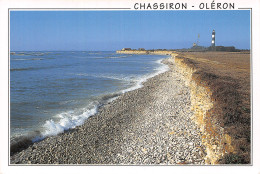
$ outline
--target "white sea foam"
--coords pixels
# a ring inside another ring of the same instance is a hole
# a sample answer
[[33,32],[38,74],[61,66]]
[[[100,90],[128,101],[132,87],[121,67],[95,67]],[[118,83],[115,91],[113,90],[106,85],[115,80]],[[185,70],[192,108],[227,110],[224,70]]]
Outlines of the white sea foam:
[[[93,103],[95,102],[91,103],[89,108],[88,109],[84,109],[81,111],[70,111],[58,114],[53,118],[57,118],[58,122],[51,119],[46,121],[44,125],[43,126],[43,131],[41,132],[41,136],[39,136],[33,139],[34,142],[37,141],[44,139],[45,137],[57,135],[60,133],[62,133],[66,130],[74,128],[83,124],[87,118],[91,116],[96,114],[98,109],[99,103]],[[138,77],[134,76],[127,76],[129,77],[109,74],[105,75],[97,75],[95,76],[106,78],[110,78],[120,80],[124,80],[132,82],[135,82],[135,85],[129,88],[123,90],[116,94],[124,93],[143,87],[143,83],[149,79],[157,75],[165,72],[169,70],[168,66],[164,64],[162,64],[162,59],[161,59],[156,61],[156,63],[160,65],[157,67],[153,73]],[[117,96],[119,95],[110,95],[106,100],[106,102],[111,102],[119,97]],[[93,76],[93,74],[85,74],[81,73],[83,74],[78,74],[76,75],[85,76]]]
[[[90,76],[95,77],[112,79],[117,80],[123,81],[134,82],[135,84],[135,85],[131,87],[120,91],[120,93],[124,93],[127,92],[143,87],[143,83],[148,80],[148,79],[153,77],[157,75],[165,72],[169,70],[169,69],[168,65],[163,64],[162,61],[164,59],[160,59],[154,62],[160,65],[156,68],[155,67],[155,72],[154,72],[150,74],[144,75],[137,77],[134,75],[129,75],[127,76],[115,74],[87,74],[81,73],[76,75],[83,76]],[[116,96],[113,100],[112,98],[111,101],[112,101],[117,98]]]
[[88,76],[100,78],[112,79],[116,80],[125,81],[130,81],[133,80],[131,79],[135,77],[131,76],[128,76],[116,74],[106,73],[108,74],[90,74],[84,73],[80,73],[75,75],[82,76]]
[[20,61],[25,61],[38,60],[44,60],[44,58],[32,58],[28,59],[13,59],[11,60]]
[[118,58],[125,58],[130,56],[107,56],[109,57],[104,57],[107,58],[115,59]]
[[59,117],[59,121],[56,122],[51,119],[46,121],[44,125],[43,126],[43,131],[42,131],[40,136],[34,138],[33,140],[34,142],[37,141],[44,139],[45,137],[57,135],[69,129],[76,128],[74,127],[82,125],[87,118],[97,113],[98,107],[98,106],[96,103],[95,106],[92,102],[92,108],[90,109],[83,109],[81,112],[81,113],[74,111],[70,111],[62,113],[59,114],[54,117]]
[[20,61],[27,61],[29,59],[13,59],[11,60]]
[[123,93],[131,91],[143,87],[143,83],[149,79],[155,76],[165,72],[169,70],[169,69],[168,65],[163,64],[162,61],[164,59],[161,59],[156,61],[157,64],[160,64],[160,66],[156,68],[154,73],[139,77],[135,79],[136,83],[136,85],[121,91]]

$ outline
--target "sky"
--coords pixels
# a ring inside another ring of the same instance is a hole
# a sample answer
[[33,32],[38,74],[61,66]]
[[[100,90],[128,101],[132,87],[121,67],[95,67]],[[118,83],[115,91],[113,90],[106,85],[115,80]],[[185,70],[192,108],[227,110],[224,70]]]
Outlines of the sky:
[[177,11],[179,10],[151,11],[59,11],[55,11],[10,11],[10,47],[11,51],[102,51],[113,51],[125,48],[165,49],[171,49],[190,48],[194,42],[197,42],[199,33],[199,45],[204,46],[210,46],[212,31],[214,28],[216,32],[216,46],[234,46],[239,49],[250,49],[250,10],[193,10]]

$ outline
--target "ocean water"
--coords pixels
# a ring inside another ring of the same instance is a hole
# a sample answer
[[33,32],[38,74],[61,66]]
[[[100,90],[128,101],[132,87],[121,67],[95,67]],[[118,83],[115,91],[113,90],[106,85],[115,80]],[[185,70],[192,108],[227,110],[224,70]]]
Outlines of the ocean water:
[[16,141],[22,137],[30,137],[33,141],[37,141],[49,136],[53,136],[83,124],[87,118],[97,113],[99,107],[114,99],[121,94],[141,87],[143,82],[152,77],[168,70],[167,66],[161,63],[161,60],[167,56],[151,55],[133,55],[117,54],[114,52],[100,52],[76,51],[74,52],[16,52],[10,55],[10,132],[11,142]]

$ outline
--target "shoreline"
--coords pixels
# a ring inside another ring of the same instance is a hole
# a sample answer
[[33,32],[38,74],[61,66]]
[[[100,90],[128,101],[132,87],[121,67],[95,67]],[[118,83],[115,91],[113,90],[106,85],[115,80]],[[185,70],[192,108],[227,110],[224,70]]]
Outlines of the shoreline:
[[[93,108],[88,109],[89,114],[87,118],[85,118],[84,122],[90,117],[96,115],[100,109],[100,108],[118,98],[118,96],[123,95],[123,94],[143,87],[143,83],[145,83],[148,79],[152,78],[169,70],[169,67],[165,64],[161,62],[165,59],[169,58],[171,57],[164,55],[166,56],[153,62],[158,64],[158,65],[155,69],[155,71],[145,75],[138,79],[135,85],[132,86],[118,91],[115,91],[109,94],[102,96],[100,100],[98,100],[93,101],[93,102],[97,103],[91,107]],[[34,132],[29,132],[27,136],[22,136],[14,138],[13,141],[15,143],[12,143],[12,138],[11,141],[10,146],[11,152],[11,156],[16,153],[21,151],[27,148],[31,145],[37,142],[39,142],[43,140],[48,137],[55,136],[56,136],[65,132],[73,130],[74,128],[70,127],[65,129],[56,131],[55,132],[51,132],[47,133],[50,135],[45,135],[41,132],[38,130],[32,131]],[[51,122],[51,124],[56,124],[59,128],[60,124],[58,123]],[[83,125],[81,124],[77,125],[75,127]]]
[[[168,51],[148,51],[131,51],[116,51],[120,54],[150,54],[171,55],[172,57],[163,61],[170,67],[170,70],[149,79],[143,83],[143,87],[123,94],[116,100],[106,105],[96,117],[91,117],[91,121],[86,123],[72,134],[67,136],[71,139],[85,131],[84,135],[86,139],[81,141],[88,141],[90,136],[91,141],[81,147],[85,148],[81,151],[86,155],[77,162],[62,157],[58,162],[51,156],[45,153],[45,160],[39,161],[35,156],[38,146],[32,147],[19,156],[20,161],[14,158],[11,158],[12,163],[65,164],[124,164],[122,165],[169,164],[173,165],[180,164],[191,164],[195,165],[208,164],[250,164],[251,158],[251,129],[250,124],[251,120],[250,101],[250,69],[249,53],[202,52],[192,53],[179,53]],[[179,130],[171,131],[167,128],[173,129],[177,118],[182,118],[178,122],[183,121],[185,122],[174,127],[187,126],[187,123],[192,123],[192,131],[188,131],[180,133]],[[175,146],[183,143],[185,147],[190,153]],[[30,161],[30,154],[38,160]],[[182,141],[187,140],[197,141],[196,143]],[[49,144],[53,141],[57,142],[57,139],[48,140]],[[91,133],[91,130],[97,130],[97,134]],[[183,138],[188,135],[197,137]],[[179,90],[185,90],[178,93],[173,92]],[[186,104],[175,102],[186,101]],[[190,149],[188,145],[196,145]],[[176,152],[170,148],[178,149]],[[181,112],[175,110],[181,108]],[[42,144],[39,146],[49,147]],[[168,114],[174,110],[175,113]],[[155,149],[150,147],[161,147]],[[65,138],[60,138],[60,142]],[[164,132],[160,130],[169,130]],[[64,143],[62,146],[67,147]],[[77,147],[74,152],[78,151]],[[178,139],[182,139],[179,143]],[[176,142],[172,144],[168,142]]]
[[[170,70],[150,78],[144,82],[142,87],[132,91],[127,92],[121,95],[115,100],[103,106],[95,115],[88,118],[83,125],[56,136],[47,138],[39,142],[35,143],[28,148],[11,156],[11,164],[104,164],[195,164],[204,164],[205,148],[201,143],[201,133],[195,123],[189,119],[192,115],[190,108],[189,88],[185,87],[182,75],[177,72],[172,57],[162,61],[170,67]],[[169,90],[170,87],[175,90]]]

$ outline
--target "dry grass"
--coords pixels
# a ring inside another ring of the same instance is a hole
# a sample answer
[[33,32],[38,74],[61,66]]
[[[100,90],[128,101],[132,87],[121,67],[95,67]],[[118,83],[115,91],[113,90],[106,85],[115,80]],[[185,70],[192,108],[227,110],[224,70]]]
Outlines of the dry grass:
[[249,52],[238,53],[226,52],[195,52],[193,53],[183,53],[184,61],[188,65],[197,69],[197,71],[193,75],[193,80],[212,91],[211,99],[214,101],[214,107],[207,113],[213,115],[214,115],[225,131],[228,134],[232,137],[234,146],[236,150],[236,154],[228,154],[218,162],[223,163],[242,163],[246,164],[250,163],[251,126],[250,128],[251,122],[250,79],[250,56]]

